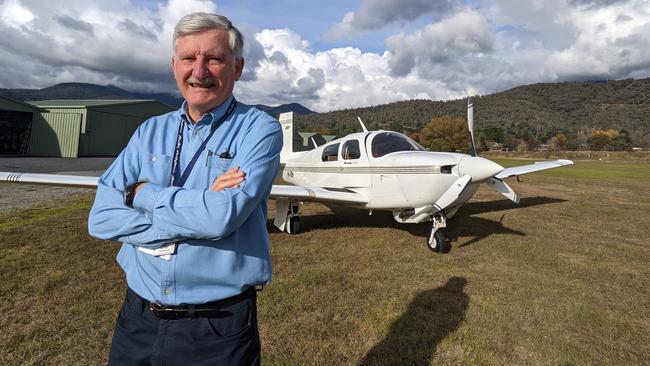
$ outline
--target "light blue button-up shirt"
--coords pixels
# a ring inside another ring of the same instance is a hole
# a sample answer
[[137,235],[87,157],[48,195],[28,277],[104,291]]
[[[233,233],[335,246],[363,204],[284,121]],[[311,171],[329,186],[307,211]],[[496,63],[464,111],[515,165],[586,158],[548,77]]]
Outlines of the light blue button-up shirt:
[[[225,114],[231,99],[203,116],[197,124],[188,123],[184,106],[177,111],[151,118],[139,126],[126,147],[99,180],[94,204],[90,212],[88,225],[90,234],[98,238],[123,242],[116,259],[125,272],[128,286],[143,298],[168,305],[199,304],[240,294],[247,286],[269,283],[271,277],[271,267],[266,219],[268,197],[274,180],[279,170],[279,155],[282,148],[282,131],[279,123],[267,114],[238,102],[232,115],[219,126],[196,163],[183,187],[169,186],[171,167],[181,120],[185,120],[179,164],[179,177],[210,132],[211,122],[216,122]],[[207,190],[216,178],[237,165],[247,175],[239,188],[229,188],[219,192]],[[140,251],[137,247],[156,248],[174,242],[178,242],[176,253],[167,260]],[[122,193],[125,187],[138,182],[149,182],[136,195],[133,209],[124,205]]]

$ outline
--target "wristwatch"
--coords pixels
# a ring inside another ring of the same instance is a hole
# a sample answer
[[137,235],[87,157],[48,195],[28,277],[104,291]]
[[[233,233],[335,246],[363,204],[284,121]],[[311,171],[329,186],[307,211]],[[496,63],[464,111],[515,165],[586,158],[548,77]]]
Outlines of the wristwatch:
[[125,188],[123,192],[123,198],[124,204],[128,207],[133,208],[133,203],[135,194],[135,190],[136,186],[141,182],[137,182],[133,184],[126,187]]

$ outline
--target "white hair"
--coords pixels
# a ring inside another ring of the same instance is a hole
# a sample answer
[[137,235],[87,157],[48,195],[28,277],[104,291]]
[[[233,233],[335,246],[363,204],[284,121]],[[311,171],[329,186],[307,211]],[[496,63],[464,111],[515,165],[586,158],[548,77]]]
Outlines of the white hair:
[[174,29],[173,40],[174,49],[175,48],[177,40],[187,35],[194,34],[213,29],[222,29],[228,31],[229,35],[229,45],[232,52],[236,59],[243,59],[243,36],[239,30],[235,28],[227,17],[216,14],[197,12],[186,15],[180,19]]

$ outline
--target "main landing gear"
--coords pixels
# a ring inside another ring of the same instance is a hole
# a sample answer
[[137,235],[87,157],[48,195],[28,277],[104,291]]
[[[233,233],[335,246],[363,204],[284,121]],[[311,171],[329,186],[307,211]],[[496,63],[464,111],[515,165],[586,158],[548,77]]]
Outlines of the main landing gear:
[[427,247],[432,251],[438,253],[448,253],[451,249],[451,245],[441,229],[446,227],[446,217],[441,213],[439,212],[433,215],[433,226],[430,234],[427,240]]
[[288,234],[298,234],[301,230],[301,226],[299,212],[299,203],[290,202],[289,211],[287,218],[288,223],[287,230]]
[[290,234],[298,234],[301,230],[301,226],[299,212],[299,208],[300,202],[284,198],[276,199],[276,215],[274,220],[274,224],[277,228]]

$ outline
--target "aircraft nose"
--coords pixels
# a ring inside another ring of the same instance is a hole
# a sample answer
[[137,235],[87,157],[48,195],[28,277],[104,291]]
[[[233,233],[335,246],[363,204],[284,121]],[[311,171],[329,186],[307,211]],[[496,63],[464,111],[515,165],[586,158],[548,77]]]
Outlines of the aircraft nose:
[[489,179],[504,169],[502,166],[490,160],[480,157],[467,156],[462,159],[459,164],[459,171],[460,175],[468,175],[472,177],[472,182],[477,182]]

